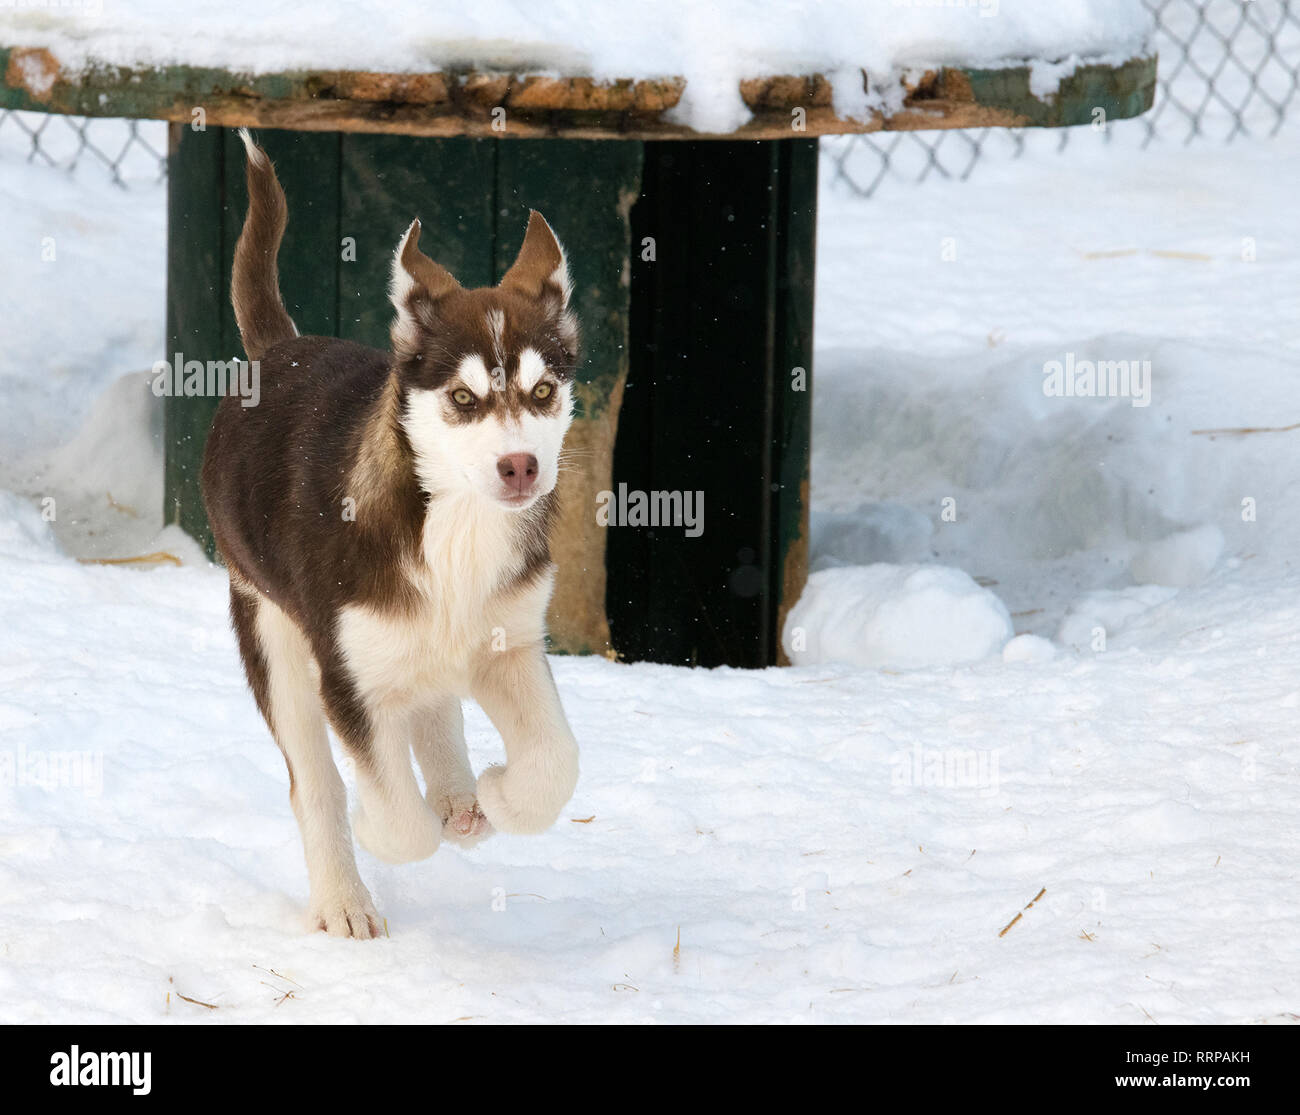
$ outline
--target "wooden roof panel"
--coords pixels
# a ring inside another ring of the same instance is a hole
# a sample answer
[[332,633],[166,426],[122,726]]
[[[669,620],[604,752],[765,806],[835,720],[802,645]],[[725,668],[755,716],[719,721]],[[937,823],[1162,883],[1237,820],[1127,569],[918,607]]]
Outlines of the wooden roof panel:
[[681,101],[686,82],[680,77],[599,81],[589,78],[491,72],[382,73],[322,70],[256,75],[192,66],[134,69],[106,65],[67,73],[48,49],[0,46],[0,107],[79,115],[161,119],[190,123],[201,106],[206,124],[439,136],[610,138],[788,138],[792,136],[989,126],[1060,126],[1091,123],[1098,108],[1111,120],[1139,115],[1151,106],[1155,92],[1156,57],[1136,58],[1120,64],[1082,63],[1050,95],[1033,92],[1029,63],[997,69],[938,68],[901,82],[898,111],[857,120],[836,115],[832,84],[824,74],[775,74],[740,81],[739,93],[754,116],[732,134],[701,134],[664,116]]

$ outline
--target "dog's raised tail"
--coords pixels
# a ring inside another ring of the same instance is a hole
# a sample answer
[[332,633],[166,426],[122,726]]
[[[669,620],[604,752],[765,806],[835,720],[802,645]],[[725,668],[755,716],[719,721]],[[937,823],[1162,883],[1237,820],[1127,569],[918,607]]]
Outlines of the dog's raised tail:
[[258,360],[268,348],[299,333],[285,307],[279,290],[277,256],[288,218],[286,198],[266,151],[254,142],[247,128],[240,128],[239,134],[247,153],[246,174],[249,202],[246,218],[235,248],[231,288],[231,296],[237,324],[249,360]]

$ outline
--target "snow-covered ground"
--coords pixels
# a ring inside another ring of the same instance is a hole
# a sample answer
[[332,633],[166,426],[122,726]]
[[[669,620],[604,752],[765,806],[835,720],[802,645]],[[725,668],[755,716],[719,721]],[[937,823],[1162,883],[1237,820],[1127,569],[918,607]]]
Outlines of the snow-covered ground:
[[[0,361],[0,847],[0,1021],[965,1021],[1103,1022],[1288,1021],[1299,1015],[1300,825],[1300,430],[1263,431],[1300,422],[1300,259],[1291,185],[1300,177],[1300,140],[1293,131],[1269,143],[1140,152],[1079,133],[1068,150],[982,168],[974,180],[892,188],[867,203],[825,185],[819,226],[814,559],[822,607],[809,597],[803,666],[754,672],[552,660],[583,754],[583,779],[560,824],[541,838],[503,837],[402,868],[359,857],[392,936],[364,944],[303,932],[306,880],[282,762],[246,692],[225,614],[224,578],[158,524],[157,415],[140,374],[162,348],[163,227],[160,190],[117,191],[20,162],[0,142],[0,298],[7,330]],[[1150,359],[1149,400],[1045,395],[1051,363]],[[73,557],[154,551],[178,552],[185,566],[86,566]],[[499,741],[474,708],[466,721],[476,767],[501,759]]]

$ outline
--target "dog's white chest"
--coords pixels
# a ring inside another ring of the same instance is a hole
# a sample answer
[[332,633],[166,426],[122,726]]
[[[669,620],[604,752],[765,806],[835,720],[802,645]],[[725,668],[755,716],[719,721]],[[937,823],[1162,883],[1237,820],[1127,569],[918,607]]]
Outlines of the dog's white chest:
[[448,500],[433,508],[426,519],[422,542],[422,560],[404,571],[414,591],[400,608],[381,610],[355,604],[339,613],[339,642],[352,675],[363,692],[401,703],[416,702],[434,693],[468,694],[477,659],[541,637],[551,582],[549,575],[523,590],[506,588],[521,565],[512,521],[500,512],[484,513],[473,500]]

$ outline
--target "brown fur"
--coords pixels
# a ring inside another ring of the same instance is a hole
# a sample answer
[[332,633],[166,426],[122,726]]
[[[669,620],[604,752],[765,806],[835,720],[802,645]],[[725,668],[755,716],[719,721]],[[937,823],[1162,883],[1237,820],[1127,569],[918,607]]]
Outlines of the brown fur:
[[401,259],[402,264],[432,298],[439,298],[459,285],[450,272],[432,260],[419,250],[418,245],[421,228],[420,222],[417,220],[413,222],[411,233],[404,245]]
[[288,218],[286,200],[269,159],[259,147],[260,158],[249,158],[246,169],[249,204],[248,214],[235,249],[231,296],[236,319],[249,360],[257,360],[278,341],[295,336],[297,331],[280,297],[277,268],[277,255]]
[[542,298],[556,271],[565,261],[553,238],[547,236],[545,221],[538,212],[532,210],[519,258],[502,279],[500,287],[515,290],[532,299]]

